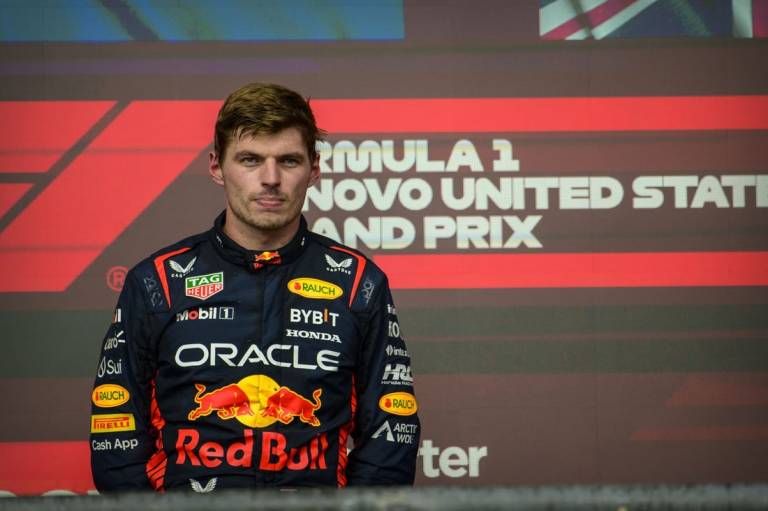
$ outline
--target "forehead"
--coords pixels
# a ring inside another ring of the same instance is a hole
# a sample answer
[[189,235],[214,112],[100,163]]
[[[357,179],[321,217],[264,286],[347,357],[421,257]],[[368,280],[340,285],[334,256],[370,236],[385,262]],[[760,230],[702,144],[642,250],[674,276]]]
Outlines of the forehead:
[[233,136],[230,140],[230,150],[232,155],[242,151],[246,151],[264,155],[294,154],[299,153],[307,156],[307,149],[305,145],[300,130],[294,127],[290,127],[273,134],[256,134],[246,133],[239,136]]

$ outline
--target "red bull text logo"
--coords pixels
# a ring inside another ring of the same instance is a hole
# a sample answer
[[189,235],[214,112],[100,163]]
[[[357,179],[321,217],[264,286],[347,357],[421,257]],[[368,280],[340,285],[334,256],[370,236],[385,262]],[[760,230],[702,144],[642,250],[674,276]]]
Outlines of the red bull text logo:
[[304,297],[312,299],[325,299],[332,300],[340,297],[344,294],[342,288],[334,284],[322,280],[311,278],[297,278],[290,281],[287,286],[289,291]]
[[185,280],[185,295],[199,299],[204,300],[223,290],[224,286],[223,272],[187,277]]
[[[244,430],[243,441],[237,441],[227,445],[212,441],[205,442],[201,445],[200,433],[193,429],[180,429],[175,447],[177,452],[175,463],[179,465],[188,463],[194,466],[217,467],[224,463],[233,467],[252,468],[254,463],[254,431],[249,429]],[[322,433],[314,438],[307,444],[294,448],[287,448],[286,436],[276,432],[262,432],[261,437],[261,446],[258,469],[267,471],[296,470],[316,470],[328,469],[325,456],[328,448],[327,434]]]
[[284,424],[290,424],[296,417],[302,422],[316,427],[321,424],[315,413],[321,406],[322,389],[316,389],[312,394],[313,402],[287,387],[278,385],[274,380],[264,375],[251,375],[234,383],[206,392],[206,386],[196,383],[197,394],[193,397],[197,407],[188,413],[188,419],[192,421],[215,413],[221,419],[226,420],[234,418],[246,426],[253,428],[261,428],[269,426],[278,421]]

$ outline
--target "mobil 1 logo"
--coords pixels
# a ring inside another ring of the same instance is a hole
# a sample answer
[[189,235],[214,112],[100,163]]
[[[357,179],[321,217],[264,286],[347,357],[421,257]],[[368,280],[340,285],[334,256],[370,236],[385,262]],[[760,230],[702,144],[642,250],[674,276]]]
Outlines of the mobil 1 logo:
[[235,316],[235,312],[234,307],[212,306],[207,307],[198,307],[185,310],[176,314],[176,321],[179,322],[183,321],[206,320],[233,320]]

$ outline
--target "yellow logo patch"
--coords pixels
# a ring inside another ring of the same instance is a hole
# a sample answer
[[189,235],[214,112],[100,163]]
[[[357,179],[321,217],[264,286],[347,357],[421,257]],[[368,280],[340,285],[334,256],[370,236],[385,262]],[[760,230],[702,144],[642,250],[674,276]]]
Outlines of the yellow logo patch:
[[124,431],[135,431],[135,420],[133,414],[129,413],[123,414],[109,414],[91,415],[91,433],[108,433]]
[[119,406],[125,403],[130,399],[130,395],[129,391],[120,385],[112,384],[102,384],[94,389],[92,395],[92,400],[95,405],[102,408],[110,408]]
[[407,416],[415,414],[418,408],[415,396],[406,392],[396,392],[387,394],[380,398],[379,405],[382,410],[389,413],[402,416]]
[[290,292],[307,298],[316,299],[323,299],[332,300],[340,297],[344,294],[342,288],[334,284],[322,280],[311,278],[297,278],[291,280],[287,286]]

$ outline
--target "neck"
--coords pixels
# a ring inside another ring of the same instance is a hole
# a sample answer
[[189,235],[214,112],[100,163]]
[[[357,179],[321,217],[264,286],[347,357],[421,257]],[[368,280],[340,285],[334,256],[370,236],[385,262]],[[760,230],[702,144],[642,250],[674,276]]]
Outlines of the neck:
[[245,249],[257,251],[272,250],[276,250],[287,245],[299,230],[300,222],[300,217],[298,217],[282,228],[271,230],[258,229],[239,220],[228,207],[227,209],[226,218],[223,228],[224,233],[232,240]]

